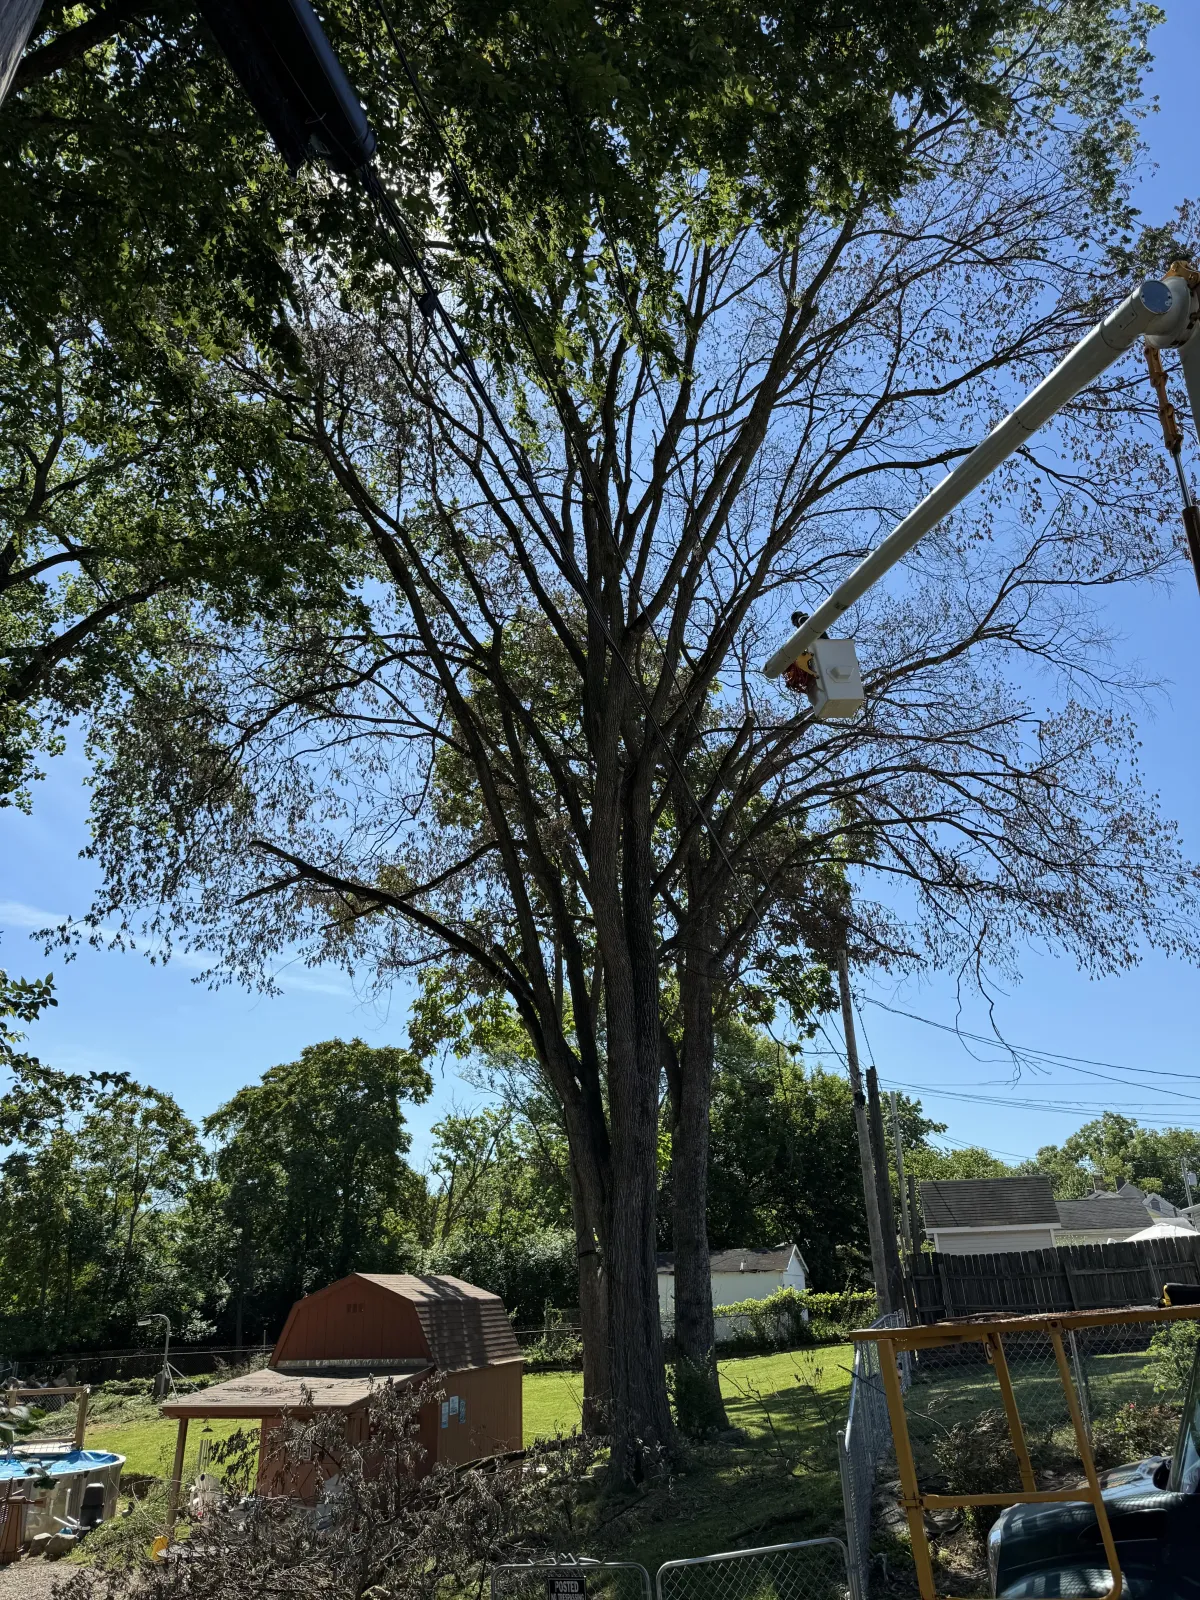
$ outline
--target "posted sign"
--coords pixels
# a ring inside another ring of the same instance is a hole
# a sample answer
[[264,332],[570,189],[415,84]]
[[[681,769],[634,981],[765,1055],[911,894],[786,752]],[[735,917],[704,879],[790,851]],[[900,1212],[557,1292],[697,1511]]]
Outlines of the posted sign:
[[546,1600],[586,1600],[586,1579],[581,1575],[554,1575],[546,1577]]

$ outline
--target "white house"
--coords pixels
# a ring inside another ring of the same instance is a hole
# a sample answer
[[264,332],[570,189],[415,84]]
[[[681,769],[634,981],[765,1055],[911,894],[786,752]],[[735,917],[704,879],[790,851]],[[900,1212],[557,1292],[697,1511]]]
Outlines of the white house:
[[1062,1225],[1049,1179],[1041,1176],[994,1179],[925,1181],[920,1184],[921,1205],[926,1227],[935,1251],[951,1254],[988,1254],[1053,1248]]
[[[807,1267],[799,1250],[792,1242],[785,1242],[772,1249],[730,1249],[709,1253],[713,1306],[727,1305],[750,1299],[763,1300],[783,1287],[803,1291],[807,1288]],[[674,1259],[672,1253],[659,1253],[657,1272],[660,1318],[664,1332],[670,1332],[674,1324]],[[730,1335],[729,1319],[718,1318],[714,1336],[719,1342]]]
[[1147,1194],[1130,1183],[1115,1191],[1097,1191],[1081,1199],[1054,1201],[1049,1178],[1034,1176],[1022,1178],[925,1182],[920,1185],[922,1208],[935,1251],[954,1254],[996,1253],[1050,1248],[1056,1245],[1094,1244],[1160,1238],[1194,1232],[1190,1219],[1157,1194]]

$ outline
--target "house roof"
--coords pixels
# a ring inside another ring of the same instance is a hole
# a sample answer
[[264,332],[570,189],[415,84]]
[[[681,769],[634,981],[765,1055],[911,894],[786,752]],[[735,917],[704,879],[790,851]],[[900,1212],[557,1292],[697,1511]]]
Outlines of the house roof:
[[294,1409],[353,1411],[366,1404],[371,1388],[369,1377],[339,1378],[284,1373],[268,1367],[166,1402],[161,1410],[167,1417],[204,1417],[253,1418],[275,1415]]
[[1057,1208],[1063,1228],[1072,1232],[1136,1232],[1149,1226],[1153,1220],[1140,1197],[1122,1192],[1118,1193],[1096,1194],[1080,1199],[1058,1201]]
[[363,1273],[354,1275],[413,1304],[436,1366],[446,1372],[489,1365],[522,1357],[520,1348],[500,1297],[449,1275],[429,1276]]
[[[710,1252],[710,1272],[730,1273],[745,1272],[784,1272],[790,1264],[793,1254],[800,1254],[793,1242],[787,1242],[770,1249],[735,1248]],[[657,1268],[660,1273],[674,1274],[674,1252],[660,1252],[657,1257]],[[803,1259],[800,1255],[800,1265],[808,1271]]]
[[935,1229],[966,1228],[990,1228],[1025,1225],[1058,1225],[1059,1217],[1049,1179],[1043,1176],[995,1179],[925,1181],[920,1184],[921,1202],[927,1228]]

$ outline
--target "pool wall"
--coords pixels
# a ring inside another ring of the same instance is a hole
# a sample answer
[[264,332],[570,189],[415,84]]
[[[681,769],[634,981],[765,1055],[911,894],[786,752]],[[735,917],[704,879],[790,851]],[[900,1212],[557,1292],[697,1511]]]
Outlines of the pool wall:
[[27,1541],[42,1532],[54,1532],[66,1522],[78,1520],[85,1488],[91,1482],[102,1482],[105,1487],[103,1518],[107,1521],[116,1514],[121,1471],[126,1458],[109,1452],[77,1450],[70,1446],[18,1446],[16,1454],[21,1462],[42,1467],[50,1473],[51,1485],[37,1492],[26,1518],[25,1537]]

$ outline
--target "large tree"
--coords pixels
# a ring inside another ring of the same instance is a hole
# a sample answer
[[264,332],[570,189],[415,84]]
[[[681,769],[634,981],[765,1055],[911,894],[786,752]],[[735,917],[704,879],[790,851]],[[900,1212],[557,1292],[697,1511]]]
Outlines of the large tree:
[[421,1103],[432,1090],[428,1074],[396,1047],[373,1047],[355,1039],[328,1041],[305,1048],[297,1061],[273,1067],[204,1120],[205,1132],[220,1142],[214,1165],[224,1189],[224,1219],[235,1240],[232,1276],[238,1328],[264,1321],[277,1327],[294,1299],[351,1271],[390,1266],[395,1238],[423,1198],[421,1184],[404,1159],[410,1144],[402,1108],[405,1102]]
[[[295,329],[302,369],[243,349],[220,368],[239,396],[287,415],[289,440],[320,462],[365,553],[355,606],[340,626],[330,607],[178,639],[171,704],[116,698],[100,720],[95,852],[107,875],[97,919],[152,906],[151,921],[218,950],[229,969],[254,980],[281,943],[373,971],[381,985],[414,966],[455,964],[465,1006],[502,994],[518,1014],[568,1133],[592,1396],[609,1400],[619,1468],[669,1433],[654,1279],[655,1185],[664,1030],[679,1017],[679,1162],[693,1198],[680,1287],[690,1281],[704,1360],[707,1239],[694,1199],[702,1195],[716,987],[753,981],[782,996],[836,935],[839,886],[866,863],[912,891],[908,928],[859,901],[851,937],[864,952],[982,967],[1034,932],[1098,966],[1135,958],[1138,939],[1190,944],[1195,878],[1128,771],[1132,735],[1087,608],[1088,589],[1163,573],[1176,558],[1154,504],[1160,479],[1139,396],[1119,378],[1078,402],[1043,453],[1026,452],[978,507],[957,517],[856,621],[868,673],[868,713],[853,726],[827,725],[755,672],[792,605],[816,595],[1072,341],[1141,263],[1122,244],[1121,172],[1129,157],[1148,13],[1078,0],[1022,8],[1009,32],[938,31],[961,54],[922,57],[929,84],[899,97],[885,75],[848,78],[882,137],[870,147],[797,145],[798,184],[785,196],[766,103],[738,184],[685,150],[640,172],[652,237],[609,233],[603,204],[573,250],[525,254],[511,300],[538,351],[479,314],[497,295],[475,254],[444,252],[444,281],[475,340],[477,365],[462,361],[378,273],[332,275],[297,251]],[[769,49],[800,104],[808,68]],[[503,433],[473,382],[480,364],[502,411]]]

